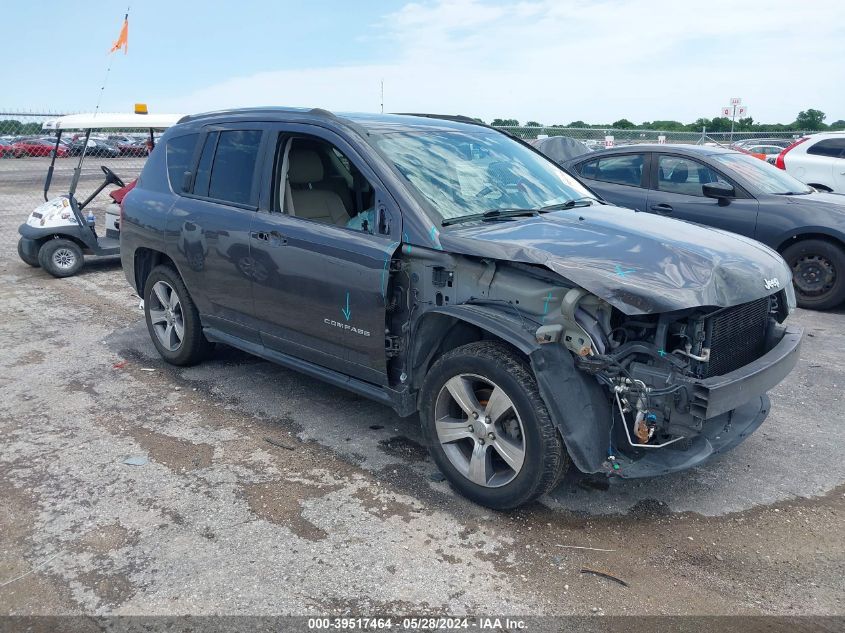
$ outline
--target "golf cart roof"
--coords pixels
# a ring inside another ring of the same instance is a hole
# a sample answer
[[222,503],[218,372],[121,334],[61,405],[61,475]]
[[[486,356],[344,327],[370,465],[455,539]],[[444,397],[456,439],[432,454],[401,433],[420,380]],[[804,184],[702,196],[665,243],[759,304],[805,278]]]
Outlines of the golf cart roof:
[[165,129],[177,123],[185,115],[179,114],[147,114],[125,113],[88,113],[68,115],[46,121],[41,128],[47,130],[90,129],[120,129],[124,130],[137,128],[148,129]]

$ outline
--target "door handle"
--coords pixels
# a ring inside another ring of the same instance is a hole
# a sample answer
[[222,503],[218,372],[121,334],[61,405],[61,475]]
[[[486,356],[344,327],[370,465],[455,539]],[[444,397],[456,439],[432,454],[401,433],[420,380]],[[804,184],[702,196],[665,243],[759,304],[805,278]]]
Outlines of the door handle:
[[668,214],[673,212],[673,208],[670,204],[661,203],[659,204],[655,204],[650,207],[651,210],[661,214]]
[[261,241],[269,242],[269,233],[263,232],[253,231],[255,232],[251,232],[251,238]]

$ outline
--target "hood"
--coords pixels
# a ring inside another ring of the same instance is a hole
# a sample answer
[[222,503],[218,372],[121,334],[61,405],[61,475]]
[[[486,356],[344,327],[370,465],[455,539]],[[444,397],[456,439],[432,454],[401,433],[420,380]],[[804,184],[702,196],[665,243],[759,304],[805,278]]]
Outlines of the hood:
[[460,226],[439,234],[444,251],[542,265],[592,293],[629,315],[665,312],[701,306],[727,307],[751,301],[773,293],[791,283],[791,272],[779,254],[754,240],[734,234],[681,221],[606,205],[595,205],[533,217]]

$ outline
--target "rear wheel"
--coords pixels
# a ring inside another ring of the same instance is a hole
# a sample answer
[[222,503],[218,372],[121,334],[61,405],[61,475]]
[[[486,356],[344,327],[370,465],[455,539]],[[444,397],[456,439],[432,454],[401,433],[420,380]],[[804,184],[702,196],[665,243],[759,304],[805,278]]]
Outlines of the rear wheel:
[[46,241],[39,250],[38,261],[42,268],[55,277],[60,278],[73,276],[81,269],[84,263],[84,258],[81,248],[73,241],[59,238]]
[[450,351],[437,361],[426,376],[420,395],[420,415],[425,436],[434,461],[455,488],[474,502],[499,510],[511,509],[533,500],[547,492],[555,485],[568,464],[568,457],[560,437],[540,396],[535,379],[525,362],[506,345],[495,342],[477,342]]
[[37,255],[34,257],[28,254],[23,248],[23,237],[18,242],[17,249],[19,257],[22,261],[30,266],[34,267],[38,267],[40,266]]
[[179,274],[172,267],[161,265],[153,269],[146,281],[144,291],[144,309],[147,326],[153,343],[162,357],[171,364],[182,366],[193,365],[206,358],[212,347],[202,332],[202,327],[198,312]]
[[823,310],[833,308],[845,301],[845,249],[831,242],[817,239],[807,239],[791,245],[783,251],[783,256],[792,270],[797,302],[801,308]]

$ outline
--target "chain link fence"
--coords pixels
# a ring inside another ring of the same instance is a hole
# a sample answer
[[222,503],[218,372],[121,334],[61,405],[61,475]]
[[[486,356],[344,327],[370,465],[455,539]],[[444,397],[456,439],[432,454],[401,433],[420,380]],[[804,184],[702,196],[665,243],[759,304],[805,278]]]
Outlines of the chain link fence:
[[[44,201],[44,183],[53,154],[57,153],[49,198],[69,191],[74,171],[84,150],[85,156],[76,195],[77,199],[84,200],[105,179],[101,166],[106,166],[127,184],[138,176],[149,152],[149,130],[93,130],[86,143],[84,130],[64,130],[57,148],[55,131],[43,129],[46,122],[59,117],[64,113],[38,112],[0,111],[0,217],[16,216],[23,222],[31,211]],[[111,200],[104,191],[89,205],[99,222]]]
[[703,128],[699,131],[686,131],[639,129],[589,128],[503,126],[499,128],[525,140],[546,136],[566,136],[584,142],[591,151],[603,148],[611,141],[614,146],[653,143],[682,144],[714,144],[726,146],[756,144],[766,144],[765,141],[774,140],[785,146],[803,135],[813,133],[802,131],[750,132],[736,131],[732,134],[728,132],[713,132]]
[[[53,152],[58,152],[50,192],[51,196],[68,191],[74,171],[84,147],[85,158],[76,197],[82,201],[103,179],[102,165],[108,167],[127,183],[138,176],[149,152],[149,133],[144,130],[111,130],[93,133],[85,144],[85,130],[64,130],[57,150],[55,132],[43,129],[44,123],[63,114],[54,112],[0,111],[0,216],[17,215],[24,221],[26,215],[44,199],[43,186]],[[605,147],[610,136],[614,146],[647,143],[681,143],[694,144],[713,143],[727,146],[744,142],[778,140],[785,145],[806,133],[801,131],[765,132],[729,132],[689,131],[511,126],[500,128],[524,139],[563,135],[583,141],[591,151]],[[105,193],[89,206],[99,216],[111,201]]]

